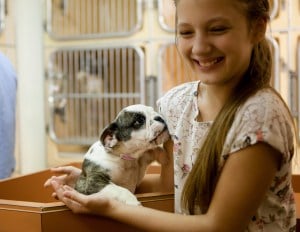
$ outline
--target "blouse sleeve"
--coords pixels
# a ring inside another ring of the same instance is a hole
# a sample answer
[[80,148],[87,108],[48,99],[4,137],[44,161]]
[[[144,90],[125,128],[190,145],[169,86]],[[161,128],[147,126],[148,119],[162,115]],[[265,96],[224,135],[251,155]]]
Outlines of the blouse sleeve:
[[264,142],[276,149],[283,155],[282,164],[290,161],[293,155],[294,150],[293,139],[293,132],[290,117],[288,110],[280,98],[274,92],[266,92],[254,96],[236,113],[236,117],[226,139],[225,146],[224,145],[223,155],[227,155],[253,144],[260,142]]
[[163,116],[167,123],[169,130],[170,133],[173,134],[173,130],[177,125],[180,118],[184,117],[183,111],[187,110],[187,107],[190,107],[192,101],[193,103],[194,91],[198,89],[197,88],[197,82],[189,82],[175,87],[167,92],[164,96],[159,99],[158,98],[157,104],[158,112]]

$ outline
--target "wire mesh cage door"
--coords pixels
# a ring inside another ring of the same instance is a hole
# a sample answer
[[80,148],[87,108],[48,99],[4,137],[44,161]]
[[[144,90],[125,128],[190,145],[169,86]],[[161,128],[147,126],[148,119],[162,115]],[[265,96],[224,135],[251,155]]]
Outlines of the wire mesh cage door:
[[93,38],[112,37],[129,36],[142,28],[142,0],[61,0],[47,0],[47,26],[46,24],[47,31],[52,38],[57,39],[80,39]]
[[158,9],[159,19],[158,17],[159,24],[161,27],[163,29],[168,32],[175,32],[175,5],[173,0],[159,0],[158,3]]
[[159,72],[158,76],[159,94],[161,96],[165,93],[172,88],[185,82],[191,81],[195,81],[199,78],[193,72],[190,67],[185,64],[179,54],[175,44],[173,43],[168,43],[160,47],[159,53],[158,68]]
[[78,48],[57,50],[50,54],[48,72],[48,95],[49,119],[49,135],[56,143],[62,144],[90,145],[99,138],[100,131],[112,121],[120,110],[126,106],[145,102],[144,71],[144,54],[141,48],[137,47],[107,47],[94,49],[88,48]]

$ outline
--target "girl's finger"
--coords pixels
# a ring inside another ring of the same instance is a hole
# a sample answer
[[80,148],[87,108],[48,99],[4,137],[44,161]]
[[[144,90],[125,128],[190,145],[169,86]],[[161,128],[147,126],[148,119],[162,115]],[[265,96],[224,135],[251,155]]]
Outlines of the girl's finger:
[[53,192],[51,195],[52,197],[58,200],[58,198],[56,192]]
[[74,169],[74,167],[70,166],[63,166],[59,167],[55,167],[50,169],[51,171],[52,172],[60,174],[68,174],[72,173],[72,172]]
[[59,183],[64,183],[64,181],[66,177],[66,175],[62,175],[64,176],[53,176],[47,180],[44,184],[44,187],[48,187],[51,186],[51,182],[54,181],[58,182]]
[[84,206],[77,202],[69,198],[65,197],[63,197],[62,201],[63,201],[65,205],[69,208],[75,213],[87,213],[89,212]]
[[65,186],[65,190],[66,190],[64,193],[64,197],[71,199],[71,200],[76,202],[80,204],[81,205],[86,205],[87,201],[86,196],[76,191],[68,186]]
[[51,180],[51,184],[55,192],[57,198],[60,200],[63,198],[63,194],[65,190],[64,189],[62,185],[57,182],[58,181],[53,180],[52,182]]
[[46,181],[44,184],[44,187],[49,187],[51,185],[52,177],[47,180]]
[[74,191],[74,188],[71,187],[67,185],[64,185],[64,189],[67,191]]

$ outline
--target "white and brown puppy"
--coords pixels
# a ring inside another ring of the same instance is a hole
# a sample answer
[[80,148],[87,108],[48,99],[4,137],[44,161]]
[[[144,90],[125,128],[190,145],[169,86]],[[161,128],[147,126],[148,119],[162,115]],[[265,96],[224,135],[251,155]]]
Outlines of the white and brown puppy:
[[140,105],[132,105],[123,109],[112,123],[105,128],[100,136],[100,140],[93,144],[85,155],[82,167],[82,172],[75,186],[76,190],[87,195],[101,191],[102,194],[132,205],[138,205],[140,204],[133,193],[143,178],[148,165],[154,160],[154,155],[146,152],[156,147],[166,141],[169,137],[167,126],[162,117],[151,107],[139,104]]

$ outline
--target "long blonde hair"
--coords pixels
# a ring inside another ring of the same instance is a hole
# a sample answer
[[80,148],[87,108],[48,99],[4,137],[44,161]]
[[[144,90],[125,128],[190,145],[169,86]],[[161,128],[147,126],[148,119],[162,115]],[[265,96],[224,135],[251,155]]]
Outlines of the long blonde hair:
[[[228,132],[233,122],[237,110],[246,100],[260,89],[270,87],[270,83],[272,64],[272,59],[270,47],[265,38],[254,45],[249,66],[244,76],[233,92],[232,96],[228,100],[222,108],[213,123],[207,135],[206,139],[199,152],[198,156],[188,177],[183,190],[182,197],[182,206],[189,211],[190,214],[194,214],[195,206],[199,206],[202,213],[206,212],[209,206],[215,187],[218,177],[218,166],[224,143]],[[250,30],[257,20],[269,21],[269,4],[268,0],[234,0],[245,13],[249,26]],[[179,1],[175,0],[175,6]]]

